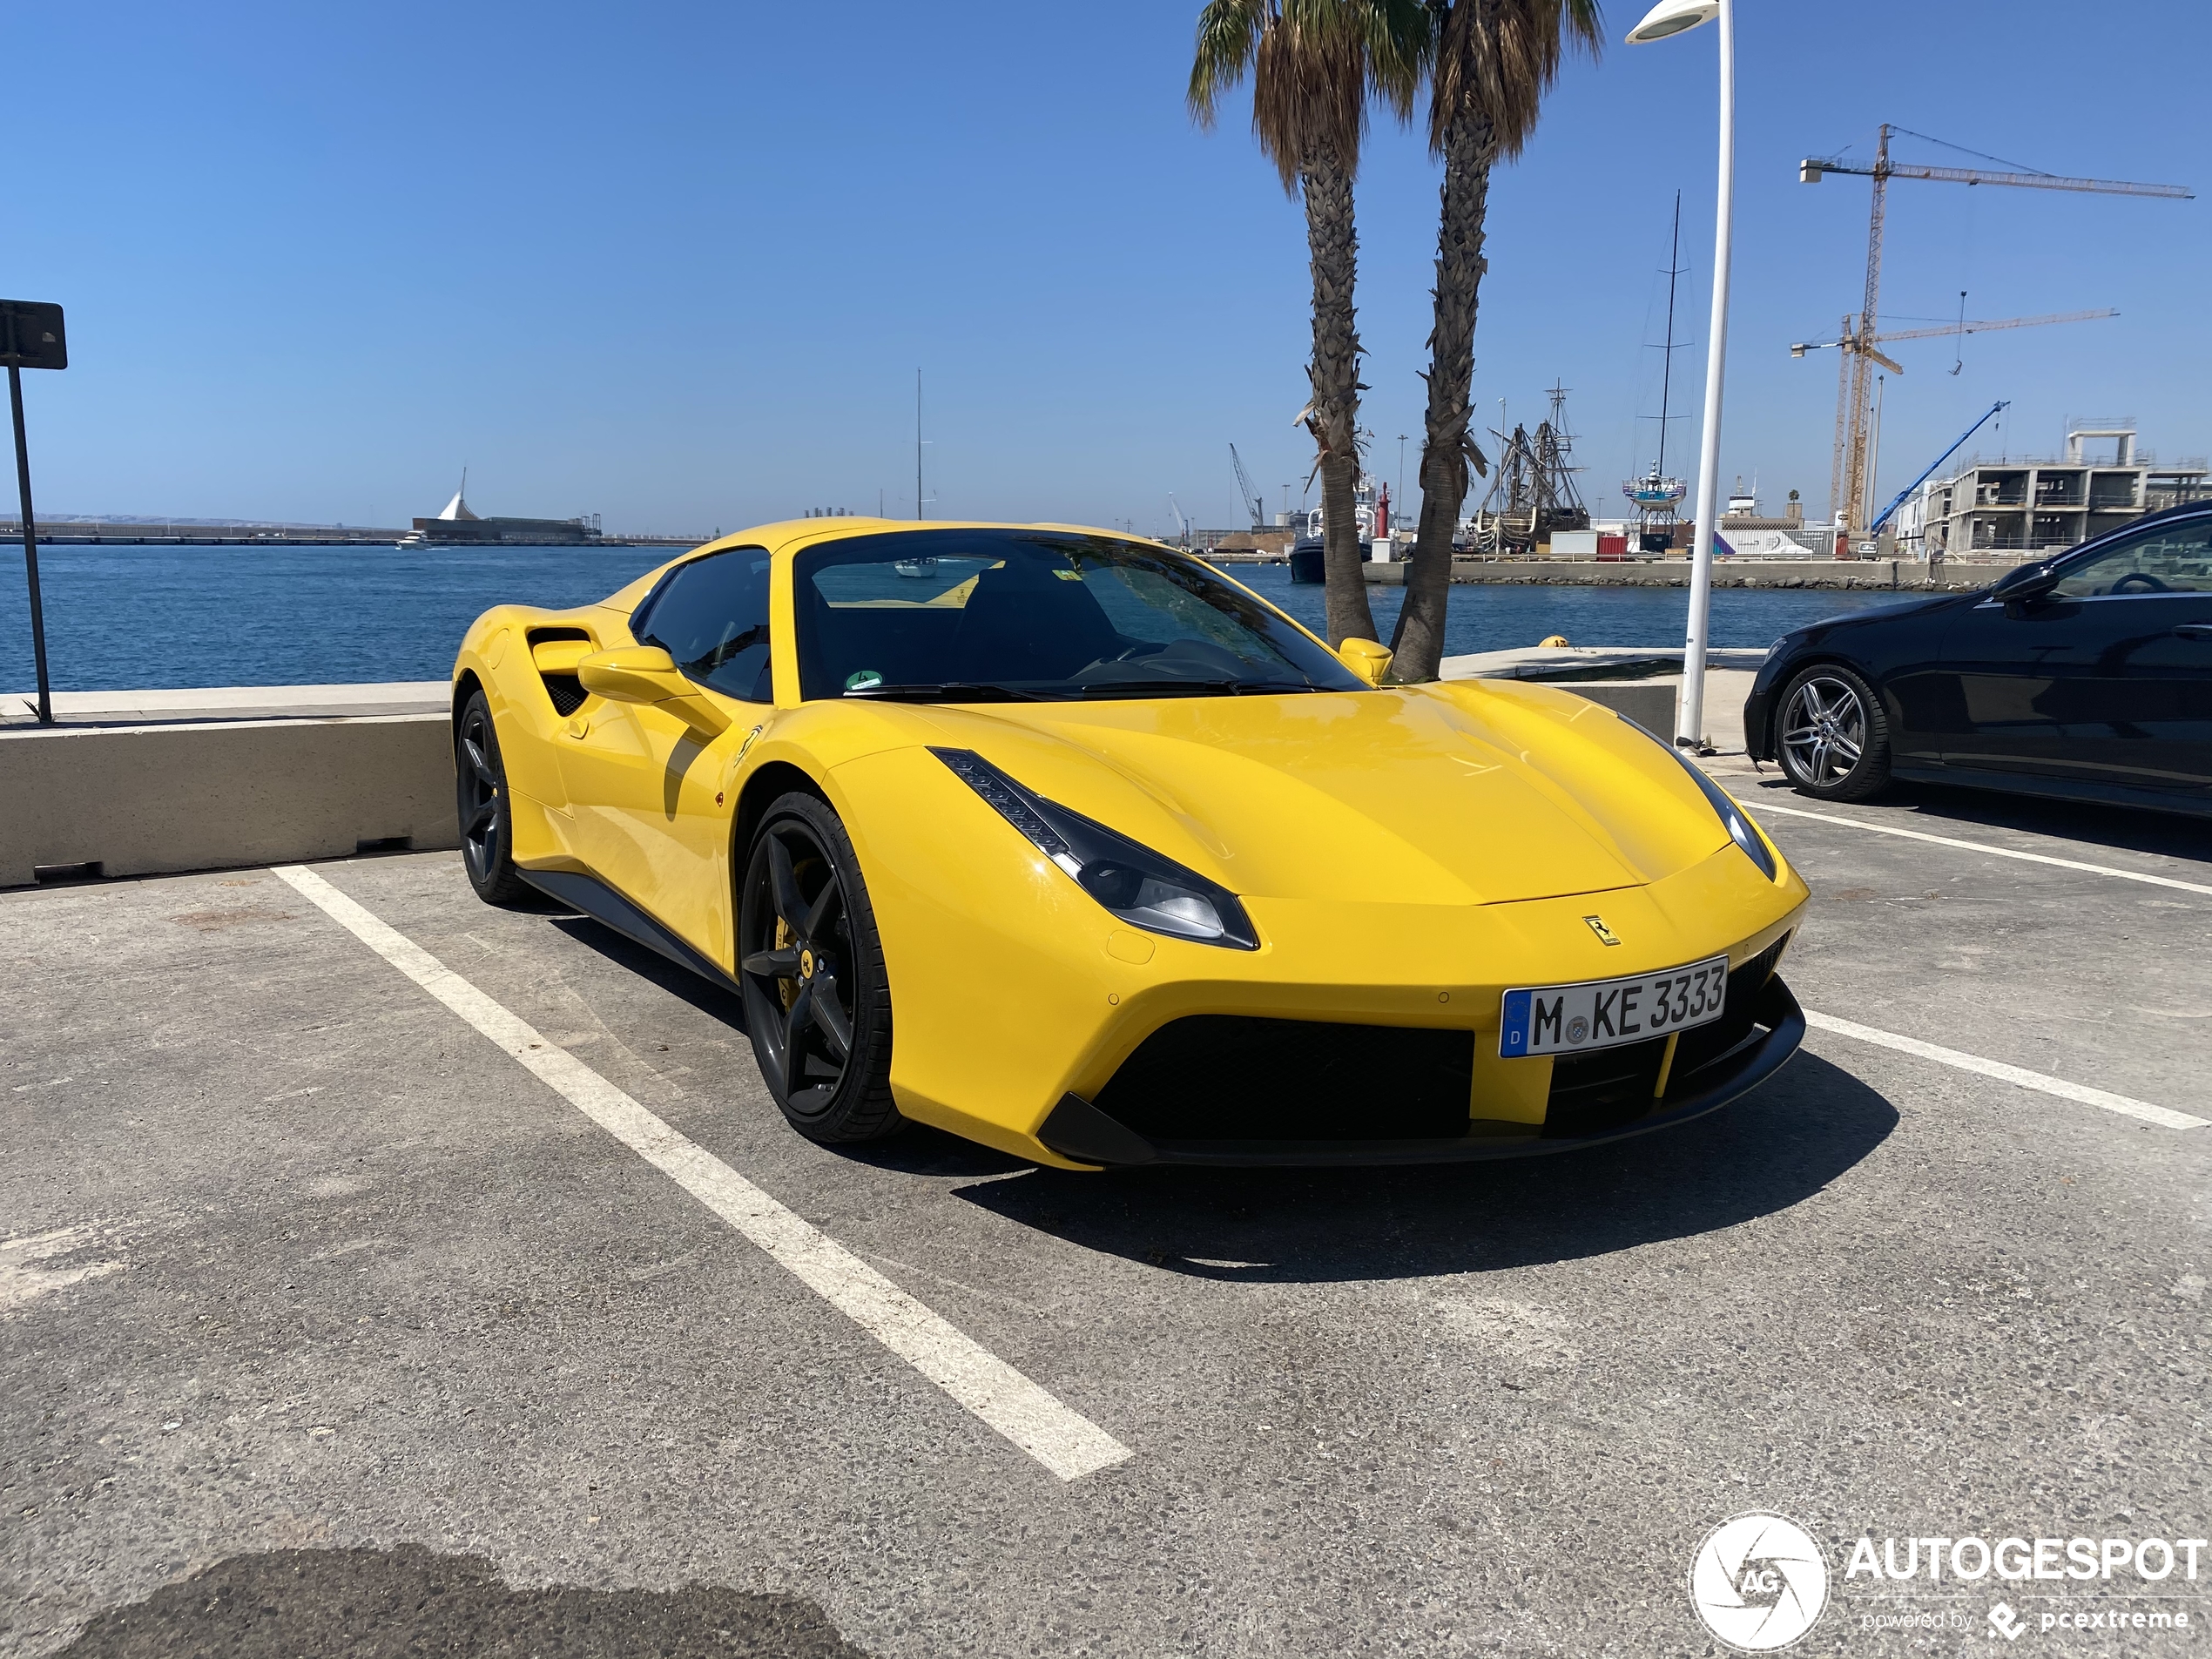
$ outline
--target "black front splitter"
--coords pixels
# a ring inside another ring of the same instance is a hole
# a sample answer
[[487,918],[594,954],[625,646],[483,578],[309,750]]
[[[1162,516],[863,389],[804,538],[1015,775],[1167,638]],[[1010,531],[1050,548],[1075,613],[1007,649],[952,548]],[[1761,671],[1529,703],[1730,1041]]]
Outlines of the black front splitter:
[[1121,1168],[1160,1164],[1237,1167],[1360,1166],[1447,1163],[1532,1157],[1605,1144],[1678,1125],[1717,1109],[1766,1082],[1798,1050],[1806,1031],[1805,1018],[1793,995],[1777,974],[1759,993],[1753,1036],[1699,1069],[1691,1093],[1669,1098],[1657,1109],[1623,1125],[1580,1136],[1547,1136],[1535,1125],[1530,1133],[1492,1132],[1446,1139],[1286,1141],[1190,1141],[1147,1139],[1073,1093],[1063,1096],[1036,1135],[1051,1150],[1078,1162]]

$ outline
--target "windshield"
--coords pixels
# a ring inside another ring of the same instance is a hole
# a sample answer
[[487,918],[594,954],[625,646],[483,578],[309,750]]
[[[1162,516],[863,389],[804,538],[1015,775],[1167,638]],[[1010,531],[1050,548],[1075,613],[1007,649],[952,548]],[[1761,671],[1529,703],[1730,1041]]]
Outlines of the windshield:
[[1189,556],[1097,535],[1019,529],[908,531],[839,540],[800,553],[794,566],[794,602],[802,697],[810,699],[849,696],[948,701],[1055,699],[1366,691],[1366,685],[1287,618]]

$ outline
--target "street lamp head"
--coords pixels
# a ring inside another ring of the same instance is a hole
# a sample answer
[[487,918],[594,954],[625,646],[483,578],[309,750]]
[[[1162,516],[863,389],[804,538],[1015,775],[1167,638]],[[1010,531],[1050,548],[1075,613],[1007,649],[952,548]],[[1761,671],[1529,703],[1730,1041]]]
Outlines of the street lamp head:
[[1693,29],[1719,16],[1721,0],[1660,0],[1625,37],[1627,44],[1648,44]]

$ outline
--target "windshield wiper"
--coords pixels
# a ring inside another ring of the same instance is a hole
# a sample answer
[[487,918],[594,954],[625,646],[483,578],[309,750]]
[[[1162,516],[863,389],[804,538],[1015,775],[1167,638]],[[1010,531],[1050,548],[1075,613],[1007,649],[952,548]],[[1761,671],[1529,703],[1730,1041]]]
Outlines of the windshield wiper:
[[890,700],[971,702],[1044,700],[1039,693],[1001,684],[974,682],[947,682],[905,684],[876,684],[846,691],[845,697]]
[[1118,696],[1238,695],[1312,691],[1320,689],[1303,681],[1259,681],[1225,678],[1199,678],[1139,679],[1076,683],[1059,695],[1074,699],[1090,695]]

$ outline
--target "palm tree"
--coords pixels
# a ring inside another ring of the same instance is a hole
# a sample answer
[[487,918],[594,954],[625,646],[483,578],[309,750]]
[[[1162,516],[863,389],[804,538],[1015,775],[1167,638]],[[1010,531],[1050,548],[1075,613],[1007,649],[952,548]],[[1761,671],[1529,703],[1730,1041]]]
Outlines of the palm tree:
[[1534,130],[1542,100],[1569,51],[1581,49],[1595,58],[1602,47],[1602,24],[1596,0],[1430,0],[1437,16],[1430,126],[1431,149],[1445,161],[1424,443],[1420,475],[1423,498],[1415,546],[1407,570],[1406,598],[1393,637],[1393,676],[1402,680],[1433,679],[1440,666],[1454,529],[1469,487],[1469,469],[1487,470],[1469,431],[1474,340],[1480,278],[1487,267],[1483,251],[1487,187],[1494,164],[1518,156]]
[[1432,39],[1433,20],[1422,0],[1209,0],[1200,15],[1187,102],[1199,125],[1211,126],[1223,95],[1250,71],[1254,83],[1253,132],[1264,153],[1277,165],[1286,192],[1304,195],[1314,296],[1309,424],[1318,446],[1325,523],[1325,602],[1328,640],[1377,637],[1365,588],[1354,507],[1359,353],[1353,304],[1356,257],[1352,190],[1370,100],[1380,97],[1401,119],[1409,118]]

